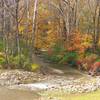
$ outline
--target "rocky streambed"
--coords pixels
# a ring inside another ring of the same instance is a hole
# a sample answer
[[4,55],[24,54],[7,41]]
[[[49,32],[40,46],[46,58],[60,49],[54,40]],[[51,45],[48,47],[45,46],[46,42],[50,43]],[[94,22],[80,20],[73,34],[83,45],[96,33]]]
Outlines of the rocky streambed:
[[9,86],[21,84],[24,84],[37,82],[45,79],[46,77],[41,74],[37,73],[30,72],[21,70],[1,70],[0,75],[0,85],[3,86]]
[[75,78],[73,75],[69,77],[65,76],[58,75],[56,74],[52,74],[44,75],[40,73],[36,73],[20,70],[10,70],[8,71],[1,71],[0,74],[0,84],[1,86],[5,86],[11,89],[19,89],[23,90],[21,89],[36,91],[56,91],[56,90],[58,91],[63,90],[61,91],[66,91],[66,93],[80,93],[91,92],[96,90],[100,88],[100,76],[92,77],[87,75],[87,78],[85,75],[85,77],[83,76],[79,78]]
[[95,91],[100,88],[100,78],[96,78],[94,83],[94,80],[91,80],[81,83],[81,80],[66,80],[66,81],[62,79],[56,79],[56,82],[55,80],[51,80],[49,81],[36,83],[28,84],[23,84],[12,86],[9,87],[13,89],[15,89],[13,88],[22,89],[29,89],[34,91],[35,89],[35,91],[38,90],[53,91],[58,91],[63,90],[61,91],[66,91],[66,93],[85,93]]

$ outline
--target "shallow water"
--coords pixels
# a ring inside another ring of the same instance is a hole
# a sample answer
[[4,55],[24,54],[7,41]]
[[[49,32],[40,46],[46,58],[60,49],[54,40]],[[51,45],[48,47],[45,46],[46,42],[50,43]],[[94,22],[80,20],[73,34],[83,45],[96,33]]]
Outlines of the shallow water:
[[27,90],[39,92],[39,91],[49,89],[59,84],[55,84],[50,82],[41,82],[39,83],[27,84],[23,84],[10,86],[7,88],[12,89],[25,90]]

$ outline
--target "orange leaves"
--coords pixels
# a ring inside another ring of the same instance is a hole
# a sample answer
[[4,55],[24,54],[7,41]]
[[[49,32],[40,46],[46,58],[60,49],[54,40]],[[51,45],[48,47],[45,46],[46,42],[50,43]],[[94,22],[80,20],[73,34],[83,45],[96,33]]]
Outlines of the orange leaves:
[[69,42],[67,50],[69,51],[73,51],[74,50],[80,52],[78,53],[83,53],[87,48],[91,47],[91,43],[92,39],[91,35],[85,34],[78,32],[76,32],[72,34],[70,38],[70,42]]
[[70,38],[69,46],[68,47],[68,51],[74,50],[79,51],[79,50],[81,47],[81,34],[78,32],[74,33],[73,33]]

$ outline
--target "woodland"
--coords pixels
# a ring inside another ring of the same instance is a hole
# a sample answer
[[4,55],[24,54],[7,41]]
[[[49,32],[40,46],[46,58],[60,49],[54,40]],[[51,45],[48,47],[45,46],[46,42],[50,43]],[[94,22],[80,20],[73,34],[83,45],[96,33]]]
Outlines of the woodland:
[[[50,81],[53,85],[57,83],[58,87],[53,87],[54,88],[54,92],[47,87],[47,91],[43,90],[42,91],[39,96],[35,97],[40,97],[39,99],[24,99],[26,100],[73,100],[73,98],[76,100],[88,100],[94,98],[93,100],[99,100],[100,94],[100,76],[99,78],[100,70],[100,0],[0,0],[0,83],[0,90],[1,88],[1,83],[7,81],[12,82],[11,85],[16,85],[29,83],[34,84],[33,78],[36,78],[36,82],[44,82],[44,77],[49,79],[55,79],[51,81]],[[19,83],[10,81],[12,79],[12,75],[15,75],[15,79],[17,79],[17,75],[19,75],[18,78],[21,77],[19,73],[23,73],[22,77],[29,77],[24,82],[24,78],[20,79]],[[73,89],[74,90],[67,90],[66,86],[68,82],[70,79]],[[81,82],[82,80],[82,84],[86,84],[82,87],[78,86]],[[58,81],[63,83],[63,79],[66,84],[62,83],[63,85],[59,85]],[[79,96],[73,94],[73,92],[78,93]],[[89,87],[91,83],[93,83],[93,87]],[[77,86],[74,81],[75,79],[77,80]],[[40,76],[41,81],[36,77]],[[78,78],[81,81],[78,84]],[[59,87],[65,88],[60,90]],[[45,85],[41,83],[41,87]],[[90,93],[86,93],[88,89]],[[79,95],[84,92],[86,94]],[[79,90],[80,87],[84,90]],[[44,98],[43,94],[47,95]],[[34,90],[35,94],[38,92]],[[35,77],[33,73],[37,75]],[[9,76],[10,80],[7,80]],[[57,82],[53,83],[54,80]],[[69,96],[69,91],[71,91]],[[42,93],[42,98],[40,96]],[[59,93],[59,96],[56,95]],[[87,82],[87,84],[84,83]],[[5,84],[2,85],[5,86]],[[58,90],[55,89],[58,88]],[[93,91],[96,90],[96,92]],[[1,99],[1,93],[0,96]],[[13,96],[8,96],[11,97]],[[3,99],[6,100],[8,99]]]

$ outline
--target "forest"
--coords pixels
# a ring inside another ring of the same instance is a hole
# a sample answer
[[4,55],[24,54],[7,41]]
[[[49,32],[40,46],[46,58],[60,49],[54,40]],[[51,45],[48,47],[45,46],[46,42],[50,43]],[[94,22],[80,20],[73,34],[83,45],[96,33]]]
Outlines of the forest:
[[[100,96],[100,0],[0,0],[0,92],[0,98],[4,98],[1,100],[74,100],[72,99],[79,100],[99,100]],[[5,97],[6,93],[8,95]],[[18,96],[20,98],[15,98]]]

